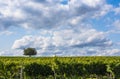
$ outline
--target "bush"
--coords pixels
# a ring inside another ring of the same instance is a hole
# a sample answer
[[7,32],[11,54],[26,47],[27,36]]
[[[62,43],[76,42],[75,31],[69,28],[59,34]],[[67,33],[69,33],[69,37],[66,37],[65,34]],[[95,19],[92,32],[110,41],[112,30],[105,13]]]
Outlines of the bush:
[[97,63],[93,62],[93,63],[88,64],[85,66],[86,72],[87,73],[90,75],[93,75],[94,74],[98,76],[102,75],[102,76],[106,74],[107,72],[107,68],[106,64],[98,62]]
[[39,66],[42,66],[36,63],[32,63],[27,65],[26,65],[24,69],[24,71],[28,77],[29,76],[35,77],[38,76],[40,73],[41,67]]
[[120,63],[116,65],[113,67],[113,72],[115,76],[115,78],[120,78]]
[[26,74],[26,75],[30,77],[31,76],[35,78],[39,76],[46,76],[53,75],[53,72],[51,68],[47,65],[41,65],[36,63],[32,63],[30,64],[25,66],[24,71]]

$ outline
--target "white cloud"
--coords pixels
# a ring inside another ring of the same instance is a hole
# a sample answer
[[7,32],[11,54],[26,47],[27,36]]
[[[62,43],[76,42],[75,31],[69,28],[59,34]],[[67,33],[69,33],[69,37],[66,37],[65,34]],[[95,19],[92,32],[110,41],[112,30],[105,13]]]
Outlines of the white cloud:
[[116,29],[120,29],[120,20],[115,20],[113,23],[113,25]]
[[[100,1],[102,0],[78,0],[80,1],[76,0],[70,0],[70,2],[69,3],[75,6],[81,6],[85,5],[90,7],[94,7],[99,6],[105,3],[105,0]],[[75,4],[77,5],[74,5]]]
[[10,35],[15,34],[13,32],[9,31],[2,31],[1,33],[0,31],[0,35]]
[[101,9],[97,11],[95,15],[93,17],[95,18],[100,17],[105,15],[113,10],[113,6],[112,5],[104,4],[106,5],[102,5]]
[[13,50],[9,49],[11,50],[0,50],[0,56],[23,56],[23,50]]
[[[76,54],[80,54],[80,55],[82,54],[81,49],[83,50],[85,48],[94,48],[92,49],[101,48],[110,47],[112,44],[112,42],[106,38],[103,32],[97,32],[96,30],[92,29],[88,28],[90,29],[84,28],[76,28],[78,29],[74,28],[72,28],[67,29],[61,29],[49,31],[47,30],[46,32],[42,33],[42,30],[41,32],[42,34],[41,35],[33,36],[25,36],[20,39],[16,40],[14,43],[12,47],[14,49],[23,49],[28,47],[32,47],[36,48],[40,51],[39,55],[43,54],[43,55],[47,53],[50,54],[59,53],[61,55],[73,55],[74,52],[76,52]],[[84,51],[83,55],[87,55],[85,51]],[[70,52],[72,53],[67,53]]]
[[[106,4],[104,0],[72,0],[67,4],[65,5],[61,4],[61,0],[46,0],[42,1],[38,0],[19,0],[21,1],[16,0],[12,1],[10,0],[8,1],[0,1],[0,27],[1,25],[0,29],[5,29],[11,26],[22,27],[29,29],[28,28],[46,29],[46,28],[48,29],[61,26],[70,25],[71,23],[79,25],[82,20],[83,20],[91,18],[91,17],[96,15],[96,11],[97,12],[97,16],[102,15],[108,12],[109,8],[108,7],[110,6],[106,6],[106,8],[103,8]],[[102,10],[103,9],[105,10]],[[99,13],[101,14],[98,14]]]
[[[37,50],[37,56],[54,56],[56,54],[58,56],[119,56],[120,54],[120,49],[111,49],[107,48],[103,49],[104,48],[100,49],[88,48],[81,48],[77,49],[79,48],[73,48],[75,49],[71,48],[73,49],[63,50],[65,51],[57,49],[53,51],[54,50],[50,51],[52,50],[39,50],[41,49]],[[0,56],[23,56],[23,50],[0,50]]]
[[[119,49],[105,49],[105,50],[99,50],[100,51],[100,53],[97,53],[98,56],[119,56],[120,55],[120,50]],[[101,53],[101,52],[103,52]]]
[[113,10],[117,16],[118,15],[120,14],[120,4],[119,7],[114,8],[114,10]]
[[12,0],[14,1],[9,0],[8,2],[6,1],[0,1],[0,29],[6,29],[12,26],[17,27],[22,27],[28,29],[38,29],[41,31],[40,35],[32,36],[34,35],[29,36],[27,35],[22,37],[22,38],[15,41],[12,47],[14,49],[23,49],[29,47],[35,47],[39,51],[39,55],[53,55],[53,53],[57,53],[60,55],[97,55],[100,53],[98,49],[99,48],[111,47],[112,43],[109,39],[108,40],[103,32],[99,32],[91,27],[93,27],[86,23],[86,20],[97,18],[105,15],[109,12],[110,12],[113,7],[105,2],[105,0],[69,0],[68,4],[61,4],[61,0],[18,0]]

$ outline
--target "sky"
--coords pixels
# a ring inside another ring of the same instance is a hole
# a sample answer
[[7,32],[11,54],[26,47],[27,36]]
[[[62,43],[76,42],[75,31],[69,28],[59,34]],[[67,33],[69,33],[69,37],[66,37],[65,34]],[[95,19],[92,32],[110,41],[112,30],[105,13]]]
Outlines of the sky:
[[32,48],[36,48],[37,52],[37,56],[52,56],[56,54],[58,56],[119,56],[120,54],[120,4],[120,0],[6,0],[0,0],[0,56],[23,56],[23,49],[31,47]]

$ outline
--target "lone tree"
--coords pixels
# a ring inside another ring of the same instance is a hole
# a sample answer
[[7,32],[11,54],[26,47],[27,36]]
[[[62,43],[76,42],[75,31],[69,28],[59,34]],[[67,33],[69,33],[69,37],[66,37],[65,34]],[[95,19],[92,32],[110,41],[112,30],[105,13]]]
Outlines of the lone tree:
[[27,48],[25,49],[24,50],[24,55],[29,55],[30,58],[32,55],[36,55],[37,53],[36,49],[34,48]]

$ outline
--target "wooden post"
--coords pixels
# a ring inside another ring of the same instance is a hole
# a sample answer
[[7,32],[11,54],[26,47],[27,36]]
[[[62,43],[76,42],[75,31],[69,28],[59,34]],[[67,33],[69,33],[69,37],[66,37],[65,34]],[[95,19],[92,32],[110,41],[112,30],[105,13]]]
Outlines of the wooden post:
[[23,79],[23,65],[21,65],[20,74],[20,79]]

